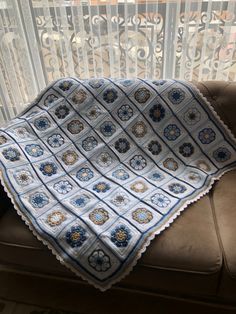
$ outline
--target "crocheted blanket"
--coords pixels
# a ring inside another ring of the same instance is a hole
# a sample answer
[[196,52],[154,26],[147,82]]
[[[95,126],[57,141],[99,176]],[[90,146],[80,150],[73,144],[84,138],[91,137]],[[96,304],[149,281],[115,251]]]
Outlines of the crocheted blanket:
[[174,220],[187,206],[208,192],[214,181],[227,171],[236,167],[236,142],[232,135],[197,89],[187,82],[171,80],[111,79],[104,78],[98,79],[80,80],[76,78],[65,78],[55,82],[45,89],[27,109],[0,130],[0,165],[2,182],[17,211],[38,239],[48,246],[60,261],[77,274],[101,290],[105,290],[129,273],[153,238],[171,224]]

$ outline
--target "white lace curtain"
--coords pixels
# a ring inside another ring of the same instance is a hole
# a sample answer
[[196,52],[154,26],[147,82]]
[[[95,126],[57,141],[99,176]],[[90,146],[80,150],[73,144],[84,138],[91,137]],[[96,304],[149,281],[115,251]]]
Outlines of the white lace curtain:
[[29,102],[51,81],[60,77],[75,76],[82,78],[95,77],[136,77],[161,79],[166,78],[177,78],[189,80],[236,80],[236,0],[219,1],[207,0],[76,0],[0,0],[0,123],[13,117],[23,109],[25,105]]

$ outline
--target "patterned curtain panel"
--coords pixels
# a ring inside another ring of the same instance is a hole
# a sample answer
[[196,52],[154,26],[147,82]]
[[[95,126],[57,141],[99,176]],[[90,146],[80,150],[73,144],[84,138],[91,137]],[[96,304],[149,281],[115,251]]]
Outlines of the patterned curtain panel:
[[135,77],[160,79],[173,78],[191,80],[236,80],[236,1],[172,0],[59,0],[0,0],[0,124],[8,120],[18,113],[50,82],[60,77],[71,76],[82,78],[100,77],[129,78]]

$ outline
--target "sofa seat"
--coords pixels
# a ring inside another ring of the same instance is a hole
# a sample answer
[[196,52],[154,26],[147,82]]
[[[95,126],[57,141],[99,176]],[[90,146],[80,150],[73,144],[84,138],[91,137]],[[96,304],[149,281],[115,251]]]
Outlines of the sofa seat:
[[219,288],[219,295],[229,298],[236,299],[236,227],[235,229],[236,220],[236,171],[232,171],[224,175],[221,179],[215,186],[213,193],[213,201],[212,205],[214,208],[216,219],[216,227],[219,234],[219,241],[222,251],[224,262],[222,269],[222,273],[221,284]]
[[[183,293],[188,295],[213,296],[216,294],[222,265],[222,254],[217,237],[212,210],[211,203],[209,196],[205,196],[198,201],[187,208],[186,212],[176,219],[172,226],[153,240],[131,274],[124,279],[119,285],[127,287],[131,287],[155,292],[160,291],[175,293]],[[72,278],[76,278],[72,272],[59,263],[47,248],[40,242],[35,237],[17,214],[13,208],[9,208],[0,220],[0,264],[22,269],[33,272],[67,277]]]
[[[188,207],[182,215],[166,230],[154,239],[130,274],[114,286],[110,291],[117,288],[142,293],[153,293],[176,297],[187,298],[207,302],[230,304],[236,309],[236,217],[236,170],[225,174],[219,181],[215,183],[210,193]],[[3,190],[0,187],[0,270],[22,271],[32,275],[45,275],[85,285],[83,281],[65,267],[60,264],[47,248],[32,235],[28,228],[17,214]],[[235,104],[236,94],[236,83],[216,82],[197,83],[199,88],[212,104],[222,119],[236,136],[236,108]],[[100,295],[105,297],[107,293]]]

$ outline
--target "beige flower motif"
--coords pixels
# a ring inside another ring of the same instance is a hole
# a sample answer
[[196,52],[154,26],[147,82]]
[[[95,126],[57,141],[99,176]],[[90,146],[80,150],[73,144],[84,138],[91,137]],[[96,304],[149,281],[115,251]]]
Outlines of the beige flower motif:
[[134,97],[139,103],[143,104],[149,99],[151,95],[150,91],[146,88],[144,87],[139,88],[136,92],[135,91]]
[[67,128],[68,131],[72,134],[77,134],[81,132],[84,128],[84,127],[83,123],[78,120],[72,120],[72,121],[68,123]]
[[150,222],[153,218],[153,216],[152,212],[148,210],[145,208],[137,208],[132,214],[132,218],[136,221],[141,224],[146,224]]
[[107,211],[105,209],[101,208],[96,208],[89,214],[89,218],[94,224],[98,225],[102,225],[109,219],[109,215]]
[[71,99],[75,104],[80,104],[84,102],[85,101],[87,97],[87,93],[83,90],[80,90],[76,91]]
[[138,181],[134,182],[132,185],[131,183],[130,189],[137,193],[143,193],[147,191],[148,189],[148,188],[145,182],[143,181]]
[[46,222],[52,227],[58,226],[59,225],[66,220],[66,216],[63,212],[59,211],[55,211],[53,212],[47,216],[47,218]]
[[140,122],[136,122],[132,127],[132,133],[136,136],[134,137],[140,138],[144,137],[146,135],[147,131],[147,127],[143,121],[138,121]]
[[164,167],[172,171],[176,171],[178,168],[178,163],[172,158],[167,158],[163,163]]
[[76,152],[72,150],[67,150],[67,151],[63,153],[62,157],[62,161],[67,165],[72,165],[76,163],[78,159],[78,156]]
[[208,163],[203,160],[199,160],[196,162],[196,166],[200,168],[202,170],[208,172],[212,169],[211,168]]
[[2,145],[6,143],[7,142],[7,138],[6,140],[5,136],[1,135],[0,138],[0,145]]

